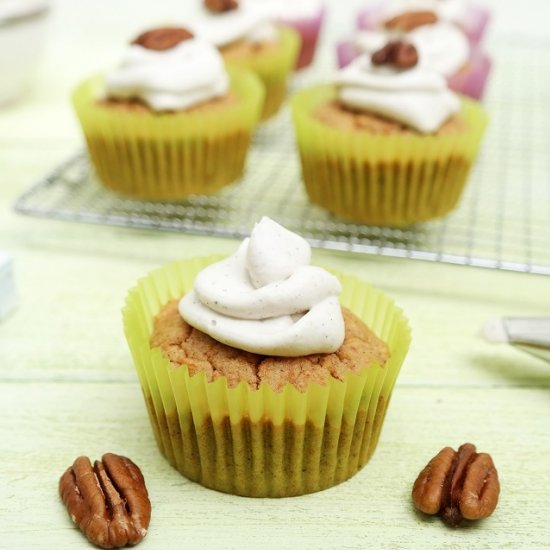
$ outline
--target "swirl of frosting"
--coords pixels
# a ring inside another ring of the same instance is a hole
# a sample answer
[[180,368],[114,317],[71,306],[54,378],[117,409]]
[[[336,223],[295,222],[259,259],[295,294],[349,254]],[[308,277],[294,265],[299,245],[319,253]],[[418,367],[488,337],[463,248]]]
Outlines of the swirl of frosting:
[[185,110],[199,104],[227,94],[229,89],[229,80],[222,57],[215,47],[201,39],[194,38],[184,41],[171,48],[160,51],[148,49],[138,44],[131,44],[120,66],[106,77],[106,93],[108,97],[125,99],[132,98],[140,99],[155,111]]
[[[460,71],[466,64],[470,56],[470,47],[467,38],[459,28],[452,24],[444,22],[421,26],[407,33],[398,36],[415,46],[419,54],[419,62],[420,66],[438,73],[446,77],[450,77]],[[355,40],[355,46],[363,53],[372,54],[396,36],[393,32],[378,30],[380,31],[362,31],[357,34]]]
[[413,11],[431,11],[435,13],[439,20],[447,21],[457,24],[463,24],[466,19],[467,11],[466,3],[462,0],[391,0],[385,4],[381,14],[381,20],[384,21],[403,13]]
[[309,265],[311,253],[309,244],[301,237],[287,230],[265,216],[254,228],[250,238],[246,239],[232,256],[201,271],[195,279],[194,289],[182,298],[179,305],[180,313],[187,323],[222,343],[250,352],[266,355],[293,357],[319,353],[332,353],[343,344],[345,328],[338,296],[342,289],[337,278],[321,268]]
[[223,47],[235,42],[242,40],[253,43],[276,42],[278,38],[278,30],[272,22],[272,17],[268,7],[257,3],[241,0],[237,9],[219,13],[213,13],[204,8],[193,26],[193,30],[197,36],[201,37],[218,47]]
[[370,56],[362,55],[351,64],[340,71],[335,78],[338,89],[338,98],[341,103],[352,108],[368,111],[397,121],[425,134],[436,132],[449,118],[460,110],[460,99],[448,89],[444,77],[419,65],[407,70],[400,70],[385,66],[377,67],[372,64]]

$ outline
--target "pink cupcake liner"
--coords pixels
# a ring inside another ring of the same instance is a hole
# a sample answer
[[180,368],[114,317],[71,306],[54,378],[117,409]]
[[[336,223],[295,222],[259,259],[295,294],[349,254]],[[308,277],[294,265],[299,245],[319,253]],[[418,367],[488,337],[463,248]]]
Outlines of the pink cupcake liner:
[[[491,16],[490,11],[485,8],[468,3],[468,11],[467,18],[463,26],[463,30],[473,48],[479,46],[488,26]],[[380,6],[369,7],[363,10],[358,14],[357,21],[357,27],[361,30],[372,30],[376,28],[380,22],[382,7]]]
[[[456,92],[470,97],[477,100],[481,100],[484,94],[485,89],[492,66],[490,58],[486,54],[474,49],[468,63],[467,67],[462,70],[448,79],[449,87]],[[359,54],[353,42],[349,41],[344,41],[337,44],[337,61],[340,68],[344,67],[353,61]]]
[[287,19],[283,18],[278,21],[282,24],[294,28],[300,34],[301,40],[301,47],[295,67],[297,69],[302,69],[308,67],[313,61],[315,54],[319,36],[325,17],[326,11],[324,6],[316,17],[304,19]]
[[492,68],[492,63],[489,57],[481,52],[473,54],[466,68],[448,79],[449,86],[452,90],[480,101],[483,98],[488,78]]
[[343,41],[338,43],[337,42],[336,50],[338,67],[342,68],[350,64],[359,54],[353,42],[351,41]]

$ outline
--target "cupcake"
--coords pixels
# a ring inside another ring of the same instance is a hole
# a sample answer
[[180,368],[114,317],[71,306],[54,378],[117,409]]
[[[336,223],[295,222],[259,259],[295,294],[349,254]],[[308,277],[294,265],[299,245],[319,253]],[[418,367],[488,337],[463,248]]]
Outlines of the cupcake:
[[162,28],[143,33],[130,46],[120,66],[105,76],[97,76],[83,82],[74,92],[73,103],[85,137],[91,161],[101,183],[116,192],[131,197],[155,200],[179,200],[194,194],[212,194],[242,176],[252,132],[258,123],[264,96],[263,86],[255,75],[241,69],[226,70],[223,60],[215,47],[182,28]]
[[293,96],[292,107],[305,187],[310,200],[343,219],[366,224],[392,226],[403,226],[443,216],[456,206],[464,188],[487,122],[486,116],[477,102],[458,96],[449,90],[443,77],[418,63],[418,53],[413,45],[402,42],[391,42],[370,57],[365,55],[358,58],[350,65],[337,73],[333,84],[306,89]]
[[283,25],[294,28],[299,33],[301,40],[301,46],[295,68],[300,69],[306,68],[313,62],[320,32],[324,22],[325,16],[325,4],[320,0],[255,0],[261,4],[268,5],[275,20]]
[[296,61],[300,45],[299,35],[292,28],[275,25],[272,21],[270,8],[252,0],[205,0],[201,16],[197,20],[194,27],[195,33],[217,46],[228,65],[248,69],[256,73],[263,82],[266,92],[265,101],[262,113],[262,120],[266,120],[276,114],[282,105],[287,92],[287,81]]
[[238,495],[256,497],[281,497],[305,494],[328,488],[351,477],[366,464],[376,447],[394,384],[409,345],[410,333],[406,319],[389,298],[354,277],[336,276],[310,264],[310,248],[306,241],[265,217],[231,257],[218,261],[212,258],[181,261],[164,267],[146,276],[129,294],[124,312],[125,333],[134,359],[158,446],[171,465],[186,477],[209,488]]
[[384,27],[376,30],[360,30],[352,40],[338,44],[338,61],[340,67],[344,67],[358,56],[365,53],[371,55],[390,40],[402,40],[412,43],[418,51],[422,65],[444,76],[453,91],[481,100],[491,67],[490,59],[479,50],[472,47],[463,31],[453,23],[439,19],[435,12],[410,12],[389,20]]
[[434,12],[439,19],[459,26],[465,33],[473,48],[478,48],[483,38],[490,20],[490,14],[487,9],[463,0],[391,0],[367,8],[360,13],[357,20],[358,28],[368,30],[383,27],[386,23],[399,17],[408,12]]

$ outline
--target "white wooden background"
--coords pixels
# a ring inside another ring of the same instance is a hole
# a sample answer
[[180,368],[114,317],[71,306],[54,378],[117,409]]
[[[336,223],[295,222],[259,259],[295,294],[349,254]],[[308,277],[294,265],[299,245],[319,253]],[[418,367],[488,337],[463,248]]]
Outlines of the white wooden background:
[[[293,499],[253,500],[220,494],[190,483],[169,467],[156,449],[134,370],[121,332],[120,311],[127,288],[146,271],[176,258],[233,251],[234,241],[19,218],[10,208],[15,198],[30,184],[79,147],[81,140],[67,97],[78,79],[116,61],[126,39],[151,23],[166,22],[184,14],[188,1],[56,0],[51,22],[51,39],[40,71],[26,99],[0,112],[0,246],[15,255],[20,302],[17,312],[0,326],[0,548],[88,549],[89,545],[71,523],[57,495],[57,479],[79,453],[96,458],[107,450],[129,455],[143,468],[154,507],[150,531],[140,549],[200,548],[205,549],[290,548],[314,549],[397,548],[540,548],[550,546],[549,508],[550,466],[550,366],[507,346],[490,346],[479,337],[479,328],[487,318],[502,315],[550,315],[550,278],[412,262],[316,252],[316,260],[360,276],[393,295],[409,316],[414,332],[413,348],[400,375],[377,452],[369,465],[351,481],[321,493]],[[455,446],[469,440],[493,455],[502,481],[502,499],[492,519],[458,530],[448,530],[437,520],[427,520],[414,512],[409,495],[413,480],[429,458],[445,445]],[[550,13],[547,0],[486,0],[498,13],[492,34],[507,33],[519,29],[541,34],[546,31]],[[360,1],[330,2],[332,20],[320,61],[331,62],[333,40],[351,31],[353,13]]]

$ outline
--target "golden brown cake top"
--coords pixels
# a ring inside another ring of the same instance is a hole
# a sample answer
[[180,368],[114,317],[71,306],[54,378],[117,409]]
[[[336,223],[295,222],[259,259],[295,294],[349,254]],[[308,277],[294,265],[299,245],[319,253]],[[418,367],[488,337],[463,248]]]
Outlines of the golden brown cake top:
[[[98,100],[98,104],[108,108],[135,113],[149,113],[153,112],[144,102],[139,99],[122,99],[106,98]],[[237,104],[239,100],[235,93],[231,92],[222,97],[209,100],[203,102],[185,110],[186,113],[200,112],[228,107]]]
[[293,384],[300,392],[305,392],[310,383],[326,384],[330,377],[341,380],[350,372],[359,373],[362,368],[374,362],[385,364],[390,355],[387,345],[376,336],[360,319],[347,309],[343,308],[346,330],[344,344],[333,354],[318,354],[295,358],[269,357],[242,351],[220,343],[203,333],[193,328],[182,319],[178,310],[178,300],[168,303],[155,318],[154,328],[150,343],[152,348],[160,348],[165,355],[175,367],[187,365],[191,375],[201,372],[205,373],[207,380],[211,382],[223,376],[227,377],[228,387],[235,387],[242,381],[246,382],[251,388],[256,389],[263,383],[267,383],[274,391],[281,391],[287,383]]
[[[331,100],[320,105],[314,112],[314,117],[323,123],[338,129],[351,131],[366,132],[377,134],[402,134],[417,135],[418,132],[394,120],[364,110],[354,109],[346,106],[336,100]],[[459,115],[455,115],[446,121],[443,125],[434,135],[445,135],[462,132],[466,129],[466,123]]]

